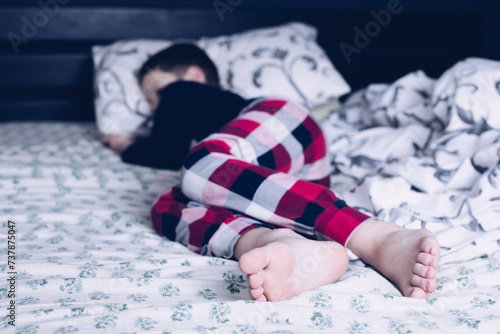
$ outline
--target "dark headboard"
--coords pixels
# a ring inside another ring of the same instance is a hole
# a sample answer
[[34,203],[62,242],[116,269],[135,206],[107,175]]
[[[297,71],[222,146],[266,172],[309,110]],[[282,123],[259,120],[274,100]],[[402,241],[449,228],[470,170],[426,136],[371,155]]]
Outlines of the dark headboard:
[[[290,21],[302,21],[316,26],[319,31],[319,41],[339,70],[355,90],[373,82],[389,82],[410,71],[422,69],[434,77],[457,61],[469,56],[487,56],[485,19],[491,16],[483,7],[477,7],[473,1],[443,1],[453,6],[434,8],[429,0],[427,6],[417,5],[409,0],[372,1],[369,6],[360,1],[254,1],[250,0],[182,1],[123,1],[122,6],[115,6],[113,1],[42,0],[38,1],[16,1],[9,6],[0,4],[0,121],[21,120],[92,120],[93,114],[92,63],[90,49],[92,45],[109,43],[118,39],[131,38],[192,38],[231,33],[251,28],[275,25]],[[381,14],[392,10],[390,21]],[[363,32],[370,40],[355,36]],[[377,15],[379,31],[374,23]]]

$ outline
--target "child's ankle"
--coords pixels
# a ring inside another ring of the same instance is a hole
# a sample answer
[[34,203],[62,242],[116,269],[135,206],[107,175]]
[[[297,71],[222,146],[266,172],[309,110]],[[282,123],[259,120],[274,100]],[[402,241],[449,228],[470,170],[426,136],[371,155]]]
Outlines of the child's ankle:
[[287,228],[280,228],[272,229],[264,227],[258,227],[247,232],[241,236],[235,245],[233,250],[233,254],[234,258],[238,260],[243,254],[255,248],[264,246],[280,238],[287,237],[296,237],[301,236],[292,230]]

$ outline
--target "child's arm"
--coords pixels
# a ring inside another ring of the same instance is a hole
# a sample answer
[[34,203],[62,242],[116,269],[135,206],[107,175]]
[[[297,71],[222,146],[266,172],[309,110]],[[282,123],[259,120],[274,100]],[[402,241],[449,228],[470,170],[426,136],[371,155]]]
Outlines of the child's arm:
[[101,142],[104,146],[108,147],[114,151],[121,154],[128,147],[135,142],[135,140],[131,138],[119,135],[103,135],[101,138]]
[[161,93],[161,97],[158,109],[155,113],[150,137],[144,140],[138,141],[127,147],[122,153],[121,158],[125,162],[166,169],[179,169],[185,157],[188,153],[193,139],[199,141],[217,130],[232,119],[249,103],[236,94],[193,82],[181,81],[168,85]]

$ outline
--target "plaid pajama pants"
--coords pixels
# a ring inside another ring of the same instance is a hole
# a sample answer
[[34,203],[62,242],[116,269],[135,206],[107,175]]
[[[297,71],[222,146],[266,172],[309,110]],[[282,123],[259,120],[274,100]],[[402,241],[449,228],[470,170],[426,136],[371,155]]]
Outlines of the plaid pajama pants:
[[234,246],[241,235],[254,228],[261,227],[282,227],[289,228],[307,237],[322,240],[334,240],[344,245],[352,231],[369,217],[348,206],[329,189],[329,164],[325,139],[320,127],[307,110],[287,100],[267,98],[255,101],[241,112],[238,117],[191,149],[184,162],[181,174],[181,184],[168,190],[158,198],[152,209],[152,223],[157,232],[172,240],[179,241],[195,252],[221,257],[232,258]]

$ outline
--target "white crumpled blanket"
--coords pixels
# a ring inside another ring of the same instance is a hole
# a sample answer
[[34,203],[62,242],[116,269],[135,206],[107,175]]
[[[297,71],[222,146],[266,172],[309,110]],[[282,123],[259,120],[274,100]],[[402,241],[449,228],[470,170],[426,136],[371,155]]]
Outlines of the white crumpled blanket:
[[436,80],[428,78],[422,71],[412,72],[391,84],[375,84],[355,93],[322,124],[330,139],[330,150],[333,154],[334,180],[349,204],[360,207],[381,218],[409,227],[426,227],[436,232],[448,230],[440,239],[445,250],[467,241],[476,233],[494,231],[500,227],[500,63],[484,59],[470,58],[455,65]]

